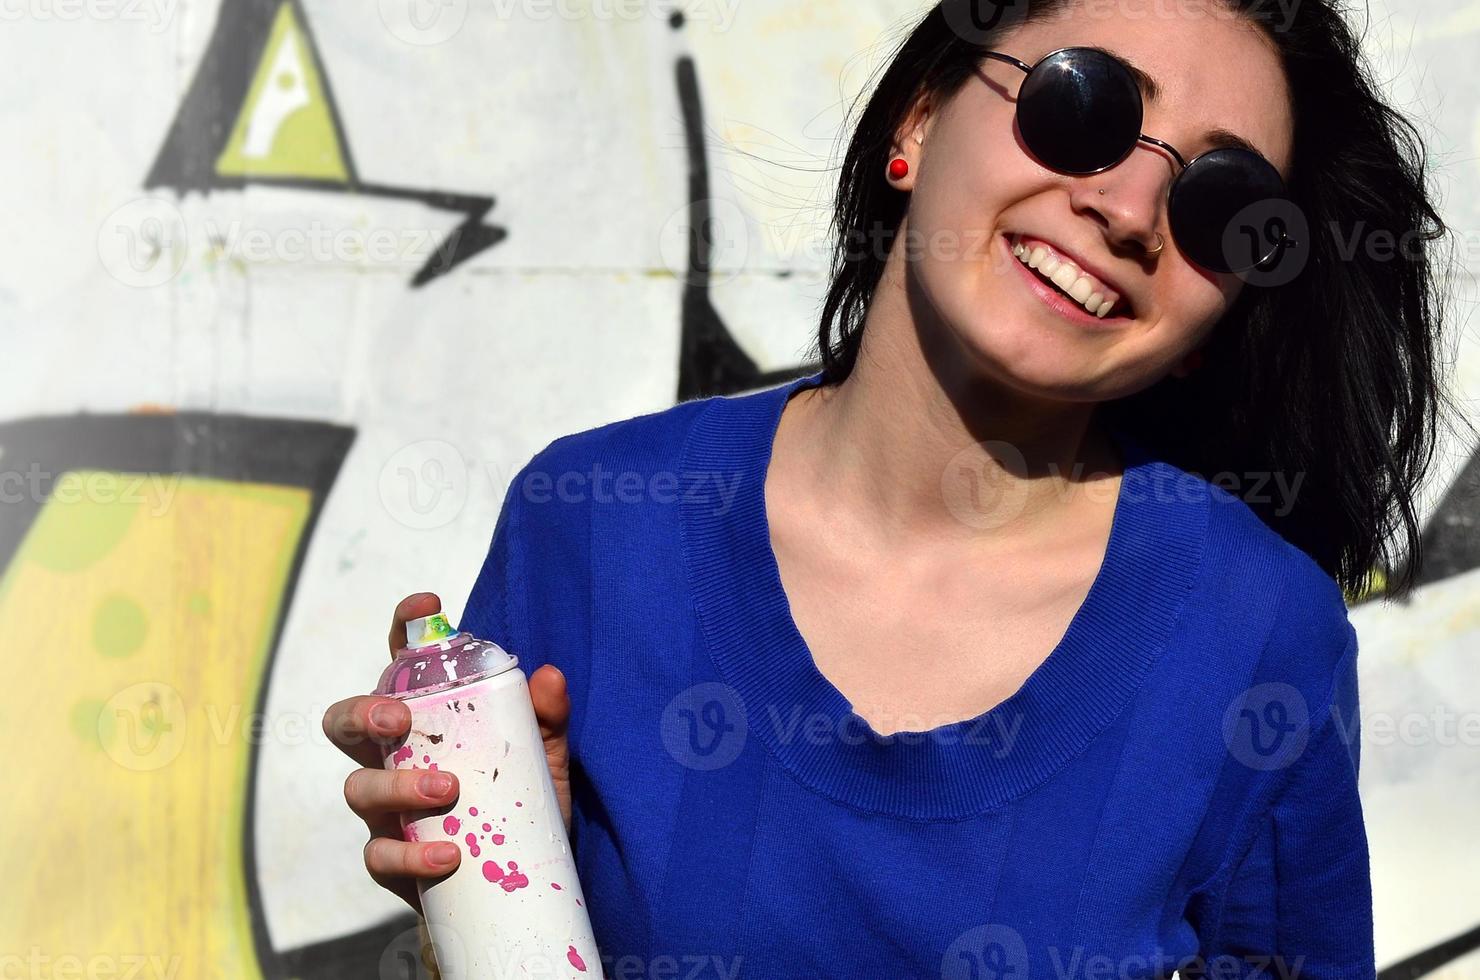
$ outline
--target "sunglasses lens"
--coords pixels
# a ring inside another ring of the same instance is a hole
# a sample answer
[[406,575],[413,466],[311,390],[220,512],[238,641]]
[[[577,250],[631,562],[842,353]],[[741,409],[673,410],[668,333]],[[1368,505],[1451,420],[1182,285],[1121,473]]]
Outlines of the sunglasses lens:
[[1095,50],[1068,47],[1039,61],[1021,83],[1016,110],[1018,125],[1027,146],[1044,165],[1066,173],[1085,174],[1104,170],[1123,159],[1136,144],[1142,120],[1141,93],[1129,71],[1118,60]]
[[1243,272],[1255,267],[1278,251],[1283,225],[1275,216],[1280,213],[1277,203],[1285,200],[1284,185],[1276,169],[1262,157],[1237,148],[1220,148],[1197,157],[1173,182],[1169,203],[1169,223],[1179,248],[1196,263],[1218,272]]

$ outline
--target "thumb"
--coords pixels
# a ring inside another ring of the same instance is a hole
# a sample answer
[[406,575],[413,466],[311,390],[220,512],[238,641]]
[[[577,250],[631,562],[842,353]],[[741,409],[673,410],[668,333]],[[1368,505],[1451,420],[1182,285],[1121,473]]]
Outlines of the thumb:
[[562,672],[552,664],[546,664],[534,672],[529,679],[530,695],[547,749],[552,741],[566,738],[571,708],[566,681]]

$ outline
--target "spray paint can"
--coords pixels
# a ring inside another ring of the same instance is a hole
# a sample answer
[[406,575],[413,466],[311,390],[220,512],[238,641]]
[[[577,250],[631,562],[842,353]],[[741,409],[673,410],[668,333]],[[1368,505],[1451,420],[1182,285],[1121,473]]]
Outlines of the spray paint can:
[[385,753],[386,770],[447,770],[458,777],[460,792],[454,805],[401,815],[407,841],[451,841],[463,851],[458,870],[440,879],[417,879],[424,915],[442,980],[466,980],[511,977],[601,977],[602,968],[526,680],[516,658],[495,643],[454,630],[442,613],[407,623],[408,642],[382,674],[375,694],[405,701],[412,714],[411,731]]

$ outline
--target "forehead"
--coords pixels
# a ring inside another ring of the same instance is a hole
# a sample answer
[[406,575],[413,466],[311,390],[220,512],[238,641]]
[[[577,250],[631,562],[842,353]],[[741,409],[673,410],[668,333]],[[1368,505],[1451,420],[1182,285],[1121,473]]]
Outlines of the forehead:
[[1293,138],[1293,123],[1288,88],[1276,49],[1260,27],[1227,11],[1221,3],[1181,2],[1134,5],[1135,15],[1118,0],[1081,0],[1060,13],[1018,27],[997,47],[1030,64],[1057,48],[1079,45],[1100,46],[1132,63],[1149,75],[1158,94],[1145,102],[1144,133],[1168,141],[1188,158],[1208,148],[1204,135],[1219,127],[1244,137],[1283,173],[1288,174]]

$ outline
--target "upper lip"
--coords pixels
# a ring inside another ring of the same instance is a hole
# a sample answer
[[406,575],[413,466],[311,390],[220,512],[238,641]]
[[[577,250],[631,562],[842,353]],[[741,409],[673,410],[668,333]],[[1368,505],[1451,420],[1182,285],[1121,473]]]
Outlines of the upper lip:
[[1044,237],[1023,233],[1018,233],[1009,239],[1014,244],[1021,244],[1031,249],[1035,245],[1042,245],[1053,251],[1059,256],[1070,261],[1083,272],[1093,277],[1116,292],[1125,306],[1134,309],[1135,304],[1131,295],[1121,282],[1105,272],[1103,268],[1085,260],[1080,252]]

